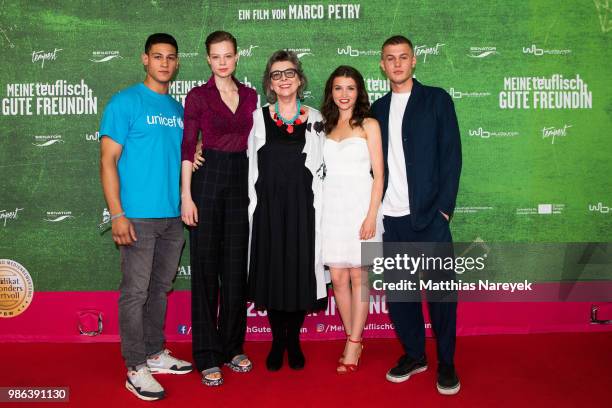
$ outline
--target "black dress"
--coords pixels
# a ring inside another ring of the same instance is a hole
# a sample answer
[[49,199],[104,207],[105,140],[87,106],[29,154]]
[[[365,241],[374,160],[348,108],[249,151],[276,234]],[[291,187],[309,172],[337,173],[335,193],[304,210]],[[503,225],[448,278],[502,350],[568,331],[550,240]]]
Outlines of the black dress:
[[312,175],[305,165],[306,154],[302,153],[305,143],[306,123],[294,126],[294,131],[290,135],[286,130],[286,126],[278,127],[270,116],[269,107],[263,107],[263,113],[265,120],[266,142],[258,151],[258,178],[255,184],[257,203],[253,218],[249,275],[249,296],[256,308],[291,312],[314,310],[318,308],[314,262],[315,240],[315,211],[313,205]]

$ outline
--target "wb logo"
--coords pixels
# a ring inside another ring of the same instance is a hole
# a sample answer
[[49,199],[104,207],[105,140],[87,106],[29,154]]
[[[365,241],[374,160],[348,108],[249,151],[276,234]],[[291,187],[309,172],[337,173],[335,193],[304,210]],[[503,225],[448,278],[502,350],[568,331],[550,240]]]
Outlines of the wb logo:
[[523,47],[523,53],[526,54],[532,54],[536,56],[540,56],[544,54],[544,50],[539,48],[537,48],[535,44],[531,44],[533,45],[529,48]]
[[480,127],[476,130],[469,130],[469,135],[471,136],[475,136],[483,138],[490,138],[491,134],[489,131],[484,130],[482,129],[484,128]]

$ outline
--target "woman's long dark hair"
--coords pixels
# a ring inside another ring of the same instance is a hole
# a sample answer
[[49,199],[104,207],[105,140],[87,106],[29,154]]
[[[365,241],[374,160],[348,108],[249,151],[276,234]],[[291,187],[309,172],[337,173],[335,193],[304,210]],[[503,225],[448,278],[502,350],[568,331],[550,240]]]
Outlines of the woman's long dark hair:
[[328,135],[336,126],[339,118],[339,110],[333,99],[332,92],[333,82],[336,77],[346,77],[351,78],[355,81],[357,88],[357,99],[353,110],[353,114],[349,124],[353,127],[361,127],[365,118],[370,117],[370,104],[363,77],[359,71],[352,67],[343,65],[336,68],[329,77],[326,83],[321,111],[325,124],[325,131]]

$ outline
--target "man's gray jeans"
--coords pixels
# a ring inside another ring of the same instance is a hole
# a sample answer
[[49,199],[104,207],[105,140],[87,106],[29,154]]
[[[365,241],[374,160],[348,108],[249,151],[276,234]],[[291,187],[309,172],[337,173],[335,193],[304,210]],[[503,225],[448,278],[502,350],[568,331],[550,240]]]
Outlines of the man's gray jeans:
[[183,225],[180,217],[174,218],[130,218],[136,233],[137,241],[128,246],[120,246],[122,279],[120,284],[119,313],[119,324],[122,354],[128,368],[139,367],[145,364],[147,357],[158,353],[163,349],[165,340],[164,329],[168,293],[172,288],[173,279],[176,275],[181,252],[184,244]]

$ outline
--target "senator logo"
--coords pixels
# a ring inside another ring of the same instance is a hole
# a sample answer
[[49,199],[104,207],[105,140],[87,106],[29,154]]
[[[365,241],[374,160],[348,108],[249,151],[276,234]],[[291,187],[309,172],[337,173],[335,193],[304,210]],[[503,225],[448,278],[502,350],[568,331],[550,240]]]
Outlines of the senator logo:
[[482,59],[498,54],[497,49],[496,47],[470,47],[469,51],[470,52],[466,55],[471,58]]
[[19,315],[24,312],[30,305],[33,299],[34,287],[32,279],[27,269],[17,262],[9,259],[0,259],[0,318],[11,318]]
[[565,137],[568,135],[568,129],[573,126],[565,124],[562,128],[550,127],[542,127],[542,139],[551,139],[551,144],[555,144],[555,139]]
[[178,54],[180,59],[188,59],[197,57],[200,54],[197,52],[179,52],[179,54]]
[[382,53],[380,50],[371,50],[373,49],[365,50],[360,50],[356,48],[355,49],[352,45],[348,45],[344,48],[337,48],[337,55],[346,55],[351,57],[370,56],[378,56]]
[[76,218],[73,216],[71,211],[46,211],[46,217],[42,219],[47,222],[56,223],[65,221],[71,219]]
[[35,135],[34,137],[34,141],[32,145],[43,148],[51,146],[55,144],[59,144],[64,143],[64,139],[63,141],[61,135]]
[[285,50],[295,52],[298,58],[300,59],[305,56],[314,56],[310,48],[288,48]]
[[13,210],[0,210],[0,223],[2,223],[4,228],[5,227],[6,227],[8,221],[11,220],[15,220],[19,218],[19,212],[25,209],[23,208],[17,208],[17,207]]
[[570,49],[546,49],[540,48],[535,44],[530,45],[532,46],[527,47],[523,47],[522,50],[523,54],[538,56],[549,55],[566,55],[572,52]]
[[44,68],[45,62],[50,61],[56,61],[58,56],[59,51],[60,52],[64,50],[56,48],[52,51],[47,51],[43,50],[33,51],[31,55],[32,63],[40,63],[42,69]]
[[122,59],[123,57],[121,56],[119,51],[113,50],[115,51],[92,51],[92,57],[88,60],[94,63],[104,63],[112,61],[116,59]]
[[443,43],[438,43],[434,46],[422,45],[418,45],[414,47],[415,57],[423,57],[423,62],[426,63],[428,56],[436,56],[440,55],[440,48],[446,45]]

